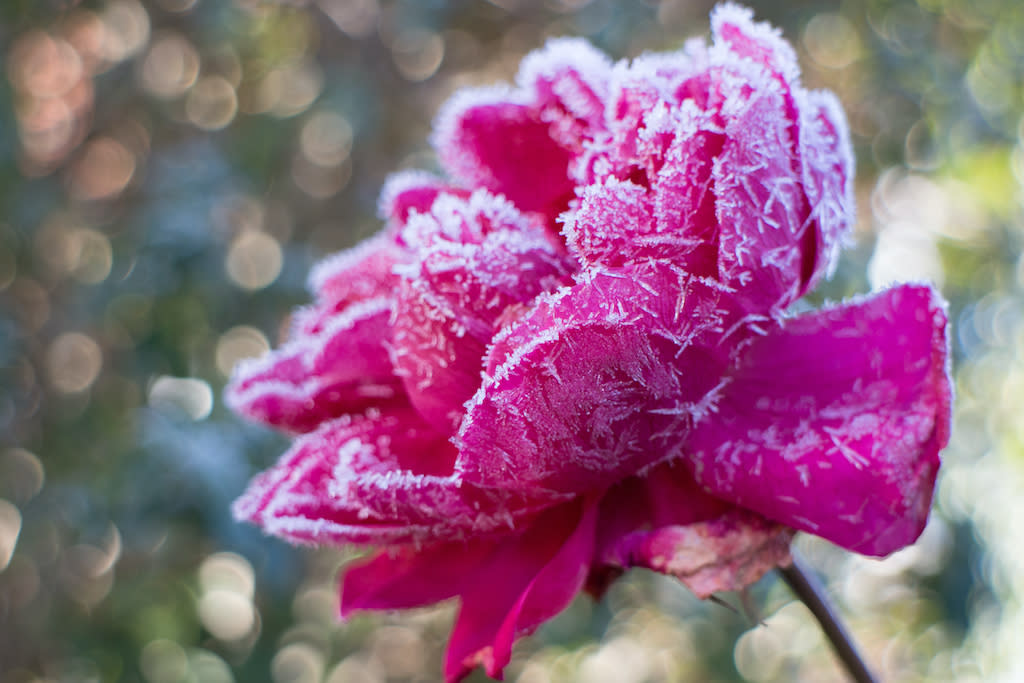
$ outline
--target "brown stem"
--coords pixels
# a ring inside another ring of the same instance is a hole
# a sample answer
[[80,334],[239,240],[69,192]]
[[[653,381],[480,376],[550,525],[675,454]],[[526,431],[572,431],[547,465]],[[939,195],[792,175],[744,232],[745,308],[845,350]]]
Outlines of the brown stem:
[[873,676],[855,647],[852,637],[830,604],[821,583],[806,566],[802,557],[793,548],[792,555],[792,564],[787,567],[780,567],[779,572],[792,591],[810,610],[817,620],[839,658],[854,681],[858,683],[877,683],[877,679]]

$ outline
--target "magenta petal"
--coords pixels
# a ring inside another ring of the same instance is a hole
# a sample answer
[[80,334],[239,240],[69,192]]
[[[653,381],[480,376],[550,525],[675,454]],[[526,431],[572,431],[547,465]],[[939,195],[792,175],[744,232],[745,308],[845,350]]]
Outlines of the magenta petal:
[[297,433],[307,432],[323,422],[350,412],[357,412],[370,405],[389,401],[402,391],[382,341],[390,337],[391,299],[382,297],[356,303],[331,316],[313,308],[306,321],[320,329],[314,334],[299,334],[280,348],[263,357],[238,363],[225,393],[226,402],[236,411],[266,424]]
[[425,605],[459,596],[461,605],[446,654],[445,680],[458,681],[482,664],[490,676],[499,678],[510,657],[515,638],[529,632],[565,608],[579,592],[593,559],[596,515],[596,505],[578,500],[546,510],[522,532],[501,537],[438,544],[421,549],[409,547],[386,551],[346,569],[342,579],[341,611],[343,618],[363,609],[402,609]]
[[851,143],[844,113],[833,93],[822,91],[796,93],[801,103],[800,156],[802,164],[803,185],[810,207],[810,217],[817,229],[815,237],[817,256],[813,264],[813,274],[805,276],[805,289],[811,289],[823,275],[832,275],[844,237],[852,226],[855,214],[855,201],[853,192],[854,166]]
[[754,22],[752,10],[727,2],[716,7],[711,15],[711,25],[716,45],[724,44],[731,53],[750,60],[771,70],[793,84],[797,84],[799,69],[795,51],[782,36],[779,30],[764,22]]
[[640,248],[651,243],[655,227],[652,207],[645,188],[628,181],[621,181],[613,177],[584,188],[579,207],[565,224],[564,233],[584,262],[617,266],[635,259]]
[[468,196],[468,192],[454,187],[439,177],[423,171],[404,171],[390,175],[381,191],[378,202],[378,215],[394,228],[399,229],[404,226],[412,212],[426,213],[430,209],[437,197],[443,194]]
[[488,378],[469,404],[457,441],[460,452],[457,468],[468,480],[512,490],[548,489],[567,493],[600,489],[653,464],[681,455],[685,434],[712,402],[726,362],[716,345],[728,323],[718,303],[721,294],[712,283],[698,281],[668,267],[653,265],[624,272],[588,272],[579,284],[541,300],[533,310],[499,335],[488,356]]
[[523,211],[542,213],[552,220],[564,211],[573,195],[573,186],[568,176],[571,153],[552,138],[549,123],[541,119],[539,111],[525,100],[525,94],[499,89],[463,91],[452,98],[438,116],[435,125],[434,145],[442,163],[452,176],[468,185],[483,187],[505,196]]
[[541,119],[551,124],[550,134],[563,146],[574,151],[581,151],[583,143],[604,127],[605,105],[611,68],[611,64],[606,56],[582,39],[563,38],[549,41],[542,49],[532,52],[523,60],[516,81],[523,90],[532,94],[532,99]]
[[[312,269],[308,279],[308,286],[318,299],[318,307],[325,317],[342,310],[345,306],[361,301],[391,295],[397,280],[393,272],[394,266],[408,260],[408,254],[396,244],[393,235],[382,233],[352,248],[335,253],[321,261]],[[304,333],[317,332],[307,325]]]
[[317,303],[297,312],[293,318],[289,340],[284,345],[262,357],[237,364],[225,393],[226,402],[235,410],[249,417],[292,432],[308,432],[323,422],[349,412],[359,412],[376,402],[387,402],[401,392],[401,385],[393,370],[384,342],[391,336],[390,318],[393,306],[393,289],[398,281],[391,269],[408,257],[391,237],[380,235],[352,249],[337,253],[317,265],[310,274],[309,287],[318,297]]
[[698,425],[687,446],[696,479],[712,494],[790,526],[819,535],[853,551],[881,556],[914,542],[926,523],[941,449],[949,439],[951,398],[946,331],[947,320],[941,298],[929,287],[905,285],[853,303],[784,321],[749,343],[714,412]]
[[791,109],[790,95],[764,71],[742,74],[722,71],[719,87],[727,94],[721,109],[735,113],[727,118],[723,148],[716,160],[713,174],[719,235],[719,279],[727,285],[741,289],[740,296],[749,311],[762,311],[786,306],[803,293],[809,265],[818,260],[813,226],[808,219],[809,211],[798,170],[795,116]]
[[[408,546],[381,551],[369,559],[348,565],[343,572],[341,580],[341,599],[340,612],[343,619],[360,610],[389,610],[406,609],[428,605],[458,596],[469,581],[478,580],[481,566],[493,552],[495,541],[468,544],[460,542],[444,543],[421,549]],[[452,557],[458,557],[459,562],[453,562]]]
[[508,310],[533,299],[537,294],[552,288],[568,275],[571,265],[541,225],[531,222],[503,199],[479,191],[467,200],[441,198],[430,213],[415,217],[406,230],[407,241],[416,247],[417,263],[401,270],[402,282],[396,306],[393,353],[396,371],[402,378],[411,401],[430,424],[443,433],[453,434],[464,414],[464,404],[480,386],[483,354]]
[[701,276],[718,278],[719,226],[716,214],[716,198],[713,174],[716,160],[723,148],[724,137],[709,114],[694,112],[690,117],[692,124],[678,131],[666,152],[666,162],[659,172],[653,185],[655,220],[660,232],[677,236],[678,243],[670,254],[689,272]]
[[643,475],[626,479],[610,489],[601,501],[596,557],[599,570],[641,567],[676,576],[698,596],[704,598],[716,592],[743,589],[771,569],[789,561],[788,547],[794,531],[710,495],[702,490],[685,467],[678,463],[662,463]]
[[506,531],[542,507],[556,502],[550,497],[529,497],[508,492],[483,490],[459,480],[451,471],[456,454],[450,443],[423,423],[409,407],[394,407],[387,411],[371,411],[366,417],[343,417],[299,438],[276,465],[256,478],[234,508],[236,517],[254,522],[269,533],[295,542],[318,543],[406,543],[424,540],[441,540]]
[[623,567],[642,567],[676,577],[699,598],[706,598],[717,592],[740,590],[759,580],[768,571],[791,562],[789,548],[794,531],[744,510],[734,509],[719,518],[687,525],[664,526],[647,531],[638,531],[622,538],[601,558],[603,563]]
[[525,533],[500,543],[475,577],[460,590],[461,605],[446,655],[445,676],[449,682],[460,680],[478,665],[482,665],[490,676],[500,678],[502,670],[509,662],[513,643],[517,636],[529,632],[567,607],[583,585],[593,558],[596,517],[596,505],[580,500],[546,511]]

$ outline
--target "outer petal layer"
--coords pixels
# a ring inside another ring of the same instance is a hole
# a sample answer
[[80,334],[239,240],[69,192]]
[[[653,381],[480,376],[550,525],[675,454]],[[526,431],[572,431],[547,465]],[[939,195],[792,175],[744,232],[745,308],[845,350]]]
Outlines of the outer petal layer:
[[853,551],[881,556],[912,543],[924,528],[942,447],[948,442],[951,404],[945,312],[939,296],[927,286],[901,286],[858,302],[784,321],[748,346],[725,388],[715,411],[699,424],[689,441],[687,458],[699,483],[714,495],[782,523],[819,535]]
[[598,528],[597,573],[592,576],[592,588],[600,591],[601,572],[638,566],[676,576],[699,597],[704,598],[716,592],[743,589],[773,568],[789,561],[788,547],[794,532],[789,528],[770,522],[759,515],[736,507],[703,491],[696,483],[687,469],[679,463],[663,463],[644,475],[627,479],[610,489],[602,500]]
[[570,272],[571,265],[541,225],[530,222],[503,199],[477,192],[469,201],[441,199],[430,213],[416,217],[409,228],[410,242],[417,242],[416,263],[401,270],[402,281],[397,300],[392,358],[397,372],[402,377],[411,402],[428,421],[442,433],[453,434],[463,416],[463,405],[479,387],[484,352],[507,310],[529,302],[540,293],[557,286]]
[[696,280],[669,267],[653,266],[645,270],[590,272],[578,284],[540,302],[530,313],[502,332],[487,358],[489,377],[470,403],[456,442],[460,451],[457,468],[471,482],[514,490],[542,489],[577,493],[604,488],[647,467],[680,455],[687,432],[713,402],[728,350],[716,346],[727,325],[727,312],[718,308],[721,293],[714,284]]
[[225,393],[226,400],[233,409],[249,417],[292,432],[308,432],[321,423],[347,413],[357,413],[372,405],[388,403],[402,392],[400,381],[394,373],[385,345],[391,334],[390,318],[393,306],[393,289],[397,281],[391,269],[405,257],[402,251],[388,235],[381,235],[352,249],[338,253],[318,265],[311,273],[308,283],[319,299],[314,305],[297,312],[293,318],[289,340],[279,348],[261,358],[245,361],[237,365]]
[[234,506],[235,516],[258,524],[266,531],[297,543],[406,543],[467,537],[511,530],[515,524],[556,501],[551,497],[536,497],[494,490],[485,491],[461,481],[451,472],[456,453],[446,439],[428,427],[410,407],[397,405],[385,412],[371,411],[365,417],[343,417],[299,438],[276,466],[258,476]]
[[460,597],[461,606],[446,656],[445,673],[447,681],[459,681],[480,664],[495,678],[509,662],[514,638],[533,629],[565,608],[580,590],[593,560],[596,514],[595,504],[580,500],[550,509],[523,531],[497,539],[485,539],[462,543],[447,543],[416,551],[406,548],[393,552],[385,551],[369,561],[347,569],[342,581],[342,615],[347,616],[356,610],[406,608],[429,604],[451,597]]

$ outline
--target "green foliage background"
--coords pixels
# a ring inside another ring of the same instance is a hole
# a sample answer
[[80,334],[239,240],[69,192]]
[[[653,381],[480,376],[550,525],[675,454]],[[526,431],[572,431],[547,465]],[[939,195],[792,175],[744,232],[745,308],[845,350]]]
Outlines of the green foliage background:
[[[232,521],[228,508],[250,476],[286,448],[284,438],[235,419],[219,398],[232,362],[274,344],[287,311],[306,300],[305,276],[315,259],[374,233],[376,190],[392,170],[435,165],[426,141],[436,107],[459,86],[510,79],[521,56],[553,35],[585,35],[616,58],[672,47],[707,30],[707,1],[515,0],[330,0],[266,3],[250,0],[45,1],[0,3],[0,470],[0,683],[39,681],[186,681],[365,682],[437,680],[452,606],[405,615],[335,620],[335,577],[344,553],[294,549]],[[1018,644],[1024,623],[1024,413],[1024,7],[1016,0],[752,1],[758,17],[779,26],[799,50],[806,84],[836,90],[849,114],[858,158],[859,228],[835,278],[815,294],[813,305],[899,280],[934,279],[950,302],[958,412],[931,523],[920,544],[881,562],[856,558],[808,538],[800,541],[885,680],[1022,680],[1024,659]],[[699,603],[671,580],[636,571],[598,604],[583,599],[518,647],[507,678],[527,683],[550,681],[842,680],[809,615],[770,577],[746,596],[766,617],[760,626],[720,606]]]

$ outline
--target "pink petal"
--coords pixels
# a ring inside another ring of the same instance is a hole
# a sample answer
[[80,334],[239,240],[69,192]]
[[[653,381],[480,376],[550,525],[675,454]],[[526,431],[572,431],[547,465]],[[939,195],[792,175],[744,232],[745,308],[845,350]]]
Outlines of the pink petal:
[[317,295],[317,303],[296,313],[293,318],[289,340],[279,348],[260,358],[237,364],[225,393],[226,400],[233,409],[249,417],[292,432],[307,432],[323,422],[349,412],[358,412],[375,403],[390,400],[402,392],[400,381],[395,375],[384,343],[391,335],[390,319],[397,280],[392,268],[409,257],[390,236],[381,234],[355,247],[328,257],[313,269],[309,278],[310,289]]
[[479,186],[503,195],[524,211],[542,213],[552,220],[565,209],[573,195],[573,186],[567,175],[572,153],[552,138],[549,122],[542,120],[536,107],[525,101],[525,94],[493,88],[461,91],[446,103],[435,123],[434,146],[444,167],[453,177],[469,186]]
[[697,426],[689,441],[687,458],[699,483],[712,494],[790,526],[814,533],[856,552],[882,556],[915,541],[927,519],[941,449],[949,438],[951,400],[946,332],[947,321],[941,298],[929,287],[905,285],[850,304],[784,321],[750,342],[723,392],[716,410]]
[[410,399],[426,420],[442,433],[453,434],[464,414],[463,405],[480,386],[483,355],[503,316],[512,307],[528,302],[543,291],[557,287],[572,267],[540,225],[533,224],[504,200],[478,192],[468,201],[439,200],[431,213],[419,216],[409,225],[410,242],[418,245],[418,264],[402,270],[403,279],[397,302],[392,358],[398,375],[402,376]]
[[[725,4],[716,11],[713,25],[716,41],[711,49],[691,41],[683,54],[644,57],[615,70],[609,108],[609,132],[591,145],[587,180],[614,178],[650,191],[643,201],[644,219],[631,226],[626,220],[612,222],[617,230],[602,234],[594,214],[610,211],[605,205],[607,184],[597,183],[584,191],[578,217],[569,216],[567,237],[574,221],[593,224],[593,232],[606,238],[603,248],[581,254],[585,261],[618,265],[651,258],[668,259],[695,275],[713,277],[738,292],[737,299],[747,311],[780,310],[807,292],[834,264],[840,241],[852,224],[852,157],[843,114],[830,97],[800,88],[795,54],[771,27],[753,22],[749,11]],[[648,207],[653,208],[653,222],[646,219]]]
[[721,42],[729,51],[762,65],[793,84],[798,84],[799,70],[796,54],[791,46],[782,36],[780,30],[765,22],[754,22],[752,10],[730,3],[726,3],[716,6],[711,15],[711,27],[717,43]]
[[580,590],[593,558],[597,505],[579,500],[547,510],[522,532],[504,537],[438,544],[419,550],[408,547],[385,552],[346,569],[342,579],[341,616],[348,618],[354,611],[368,609],[401,609],[431,604],[452,597],[460,597],[461,605],[446,655],[445,676],[448,682],[461,680],[477,666],[484,666],[489,675],[498,679],[509,660],[515,638],[532,630],[564,609]]
[[[731,141],[740,141],[742,150],[734,157],[723,154],[723,169],[756,169],[749,183],[727,174],[716,174],[720,221],[725,225],[722,244],[723,274],[749,286],[747,296],[752,310],[763,304],[784,306],[808,291],[835,263],[842,236],[851,228],[854,212],[852,192],[853,159],[844,116],[830,94],[810,93],[800,87],[798,62],[791,46],[769,24],[753,22],[752,11],[733,5],[722,5],[712,14],[712,30],[717,42],[712,54],[723,52],[731,56],[722,60],[728,66],[734,54],[764,69],[759,73],[734,64],[728,67],[750,82],[761,97],[748,103],[727,92],[723,110],[734,130],[751,133],[747,139],[726,128]],[[762,206],[755,233],[744,215],[751,216]],[[778,167],[772,168],[759,162],[774,157]],[[730,109],[745,108],[739,117],[727,116]],[[729,225],[745,226],[729,233]],[[756,149],[767,144],[771,152]]]
[[[390,295],[398,283],[393,271],[395,266],[408,260],[409,255],[396,243],[393,234],[381,233],[351,248],[338,252],[327,257],[314,266],[308,278],[308,287],[318,300],[319,307],[327,317],[353,303]],[[308,326],[303,332],[316,332]]]
[[717,345],[727,324],[727,313],[717,307],[721,292],[711,283],[695,280],[671,268],[655,264],[623,272],[592,270],[580,276],[580,284],[559,290],[557,295],[539,298],[533,310],[499,334],[487,360],[489,375],[469,405],[457,441],[460,452],[457,468],[470,481],[511,490],[548,489],[567,493],[601,489],[642,469],[680,455],[684,436],[713,400],[728,349]]
[[582,151],[583,143],[604,127],[605,104],[611,68],[608,58],[584,40],[572,38],[551,39],[542,49],[530,53],[522,62],[516,80],[521,89],[532,94],[531,100],[538,109],[541,120],[551,123],[551,136],[562,145],[576,152]]
[[425,213],[429,210],[438,196],[442,194],[468,196],[468,192],[453,187],[441,178],[424,171],[404,171],[393,174],[389,177],[382,188],[378,202],[378,213],[381,219],[400,229],[407,221],[411,212]]
[[704,598],[716,592],[742,589],[773,568],[789,561],[788,548],[793,531],[711,496],[700,489],[685,467],[675,463],[663,463],[643,476],[626,479],[611,489],[602,500],[598,531],[598,561],[603,569],[641,567],[676,576],[698,596]]
[[496,540],[469,543],[463,542],[442,543],[419,549],[409,546],[383,550],[369,558],[346,566],[341,577],[341,618],[346,619],[358,610],[393,610],[414,608],[429,605],[458,596],[470,581],[479,580],[482,566],[493,553]]
[[307,432],[323,422],[350,412],[358,412],[371,405],[392,400],[402,391],[383,343],[391,334],[390,318],[392,305],[391,297],[380,297],[352,304],[339,313],[327,314],[321,309],[312,309],[300,317],[300,322],[317,329],[315,333],[302,332],[278,349],[260,358],[238,363],[224,394],[230,408],[251,418],[282,429],[297,433]]
[[801,182],[797,155],[796,124],[789,91],[780,86],[765,72],[738,73],[723,69],[716,85],[726,96],[722,108],[725,119],[725,139],[712,174],[719,234],[719,279],[727,285],[742,289],[740,295],[748,310],[759,311],[788,305],[803,293],[807,276],[817,258],[814,227],[808,219],[809,209]]
[[371,411],[365,416],[345,417],[326,424],[314,432],[300,437],[277,465],[257,477],[234,507],[235,516],[260,525],[266,532],[294,542],[343,544],[350,543],[402,543],[459,538],[508,530],[543,507],[556,501],[549,496],[544,499],[500,491],[485,491],[460,481],[451,471],[456,454],[450,443],[423,423],[411,408],[395,406],[386,411]]
[[640,244],[650,239],[655,230],[652,207],[646,189],[629,181],[622,181],[612,177],[584,188],[579,207],[567,221],[563,230],[569,244],[573,246],[584,262],[618,266],[634,258]]
[[817,257],[813,265],[813,274],[805,277],[805,289],[810,291],[823,275],[832,275],[843,241],[853,224],[856,211],[853,191],[854,165],[850,135],[842,108],[833,94],[825,91],[800,91],[795,94],[800,102],[801,125],[800,130],[800,158],[802,163],[803,185],[810,207],[810,216],[816,227]]
[[445,677],[450,682],[460,680],[479,664],[491,677],[498,678],[510,660],[512,646],[516,637],[529,632],[567,607],[582,587],[593,558],[596,515],[596,505],[579,500],[547,511],[524,533],[499,544],[472,581],[468,581],[460,592],[461,606],[449,644],[445,666]]

